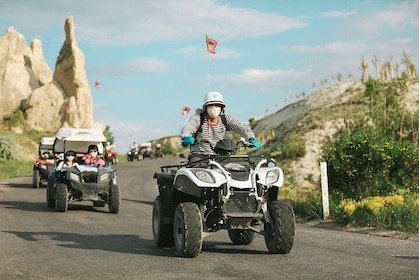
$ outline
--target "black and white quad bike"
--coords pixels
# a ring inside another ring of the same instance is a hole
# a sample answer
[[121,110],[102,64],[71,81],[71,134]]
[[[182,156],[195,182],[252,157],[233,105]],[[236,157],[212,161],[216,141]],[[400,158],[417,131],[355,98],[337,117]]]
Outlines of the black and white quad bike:
[[71,150],[76,153],[76,160],[79,164],[77,166],[65,167],[58,169],[54,169],[50,174],[48,181],[46,197],[48,207],[55,208],[57,212],[66,212],[70,202],[83,201],[88,201],[93,202],[93,207],[103,207],[108,204],[110,213],[117,214],[120,208],[121,198],[120,189],[117,183],[117,172],[108,164],[105,166],[98,166],[86,165],[83,158],[86,154],[89,146],[93,144],[97,146],[99,154],[103,155],[106,139],[101,131],[97,129],[77,128],[60,128],[56,134],[53,148],[54,154],[60,155],[56,161],[57,167],[59,162],[63,160],[63,156],[66,151]]
[[256,161],[251,159],[255,156],[241,155],[234,155],[241,147],[252,147],[242,141],[236,144],[227,138],[218,143],[214,151],[218,154],[195,162],[161,167],[161,172],[153,174],[157,181],[160,195],[154,201],[152,217],[152,225],[154,241],[160,247],[170,247],[174,245],[178,254],[184,257],[196,257],[201,251],[203,238],[211,233],[222,229],[227,230],[230,240],[237,245],[246,245],[251,243],[257,233],[263,235],[269,253],[286,254],[290,252],[294,243],[295,227],[295,216],[292,206],[287,202],[278,200],[278,192],[283,183],[283,172],[281,168],[275,166],[275,159],[260,157]]

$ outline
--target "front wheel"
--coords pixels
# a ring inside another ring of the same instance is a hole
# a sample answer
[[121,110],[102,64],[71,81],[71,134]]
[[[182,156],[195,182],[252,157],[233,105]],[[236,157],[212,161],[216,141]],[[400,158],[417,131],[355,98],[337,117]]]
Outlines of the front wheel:
[[255,233],[253,230],[247,229],[229,229],[228,232],[229,237],[233,244],[238,245],[246,245],[251,244],[251,243],[255,237]]
[[56,188],[56,192],[55,207],[57,212],[66,212],[68,209],[68,190],[67,185],[63,183],[59,183]]
[[265,221],[264,225],[265,237],[265,242],[268,249],[270,253],[279,254],[286,254],[290,252],[293,246],[295,231],[295,215],[292,207],[289,203],[282,201],[271,201],[268,209],[272,222],[272,224]]
[[175,247],[178,254],[184,257],[192,258],[198,256],[202,248],[202,219],[200,211],[198,205],[194,203],[190,202],[185,202],[179,204],[176,208],[174,215],[174,225],[173,230]]
[[39,188],[40,184],[40,174],[39,170],[35,169],[34,171],[33,169],[33,188]]
[[112,180],[110,183],[109,190],[109,202],[108,200],[109,208],[109,212],[114,214],[118,213],[120,206],[120,190],[118,186],[118,185],[113,184]]
[[164,224],[163,221],[162,210],[163,206],[161,202],[160,195],[155,200],[153,204],[152,221],[153,237],[155,242],[157,246],[162,247],[170,247],[174,245],[173,224]]

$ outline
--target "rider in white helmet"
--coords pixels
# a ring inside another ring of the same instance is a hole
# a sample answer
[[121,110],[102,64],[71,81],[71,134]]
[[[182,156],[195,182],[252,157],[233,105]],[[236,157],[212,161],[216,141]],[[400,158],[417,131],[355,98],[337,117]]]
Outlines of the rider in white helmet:
[[246,124],[240,121],[233,116],[225,111],[225,105],[222,94],[216,91],[212,91],[207,93],[204,97],[203,112],[193,115],[182,129],[181,132],[183,146],[190,145],[190,151],[189,160],[191,162],[206,156],[215,154],[214,148],[218,141],[224,139],[227,131],[233,131],[239,133],[242,137],[246,139],[256,148],[260,148],[261,144],[255,139],[255,136],[251,128]]

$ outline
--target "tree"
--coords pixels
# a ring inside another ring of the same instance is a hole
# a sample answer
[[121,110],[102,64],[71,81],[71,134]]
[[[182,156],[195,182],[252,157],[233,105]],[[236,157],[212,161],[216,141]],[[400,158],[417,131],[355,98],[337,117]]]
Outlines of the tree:
[[106,136],[107,142],[109,142],[112,146],[114,143],[114,139],[113,134],[114,133],[110,132],[110,126],[107,125],[105,128],[104,133],[103,131],[105,138]]

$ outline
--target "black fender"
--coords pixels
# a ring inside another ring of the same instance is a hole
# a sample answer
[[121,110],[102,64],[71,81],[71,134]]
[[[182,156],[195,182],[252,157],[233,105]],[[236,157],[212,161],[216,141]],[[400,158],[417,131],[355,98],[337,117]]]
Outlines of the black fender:
[[161,203],[163,205],[161,214],[163,218],[163,222],[168,224],[173,223],[174,208],[173,201],[173,184],[175,176],[174,174],[155,173],[153,178],[157,179],[158,186]]

